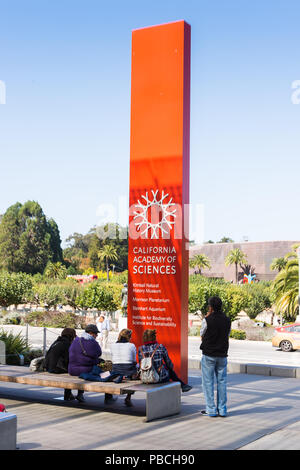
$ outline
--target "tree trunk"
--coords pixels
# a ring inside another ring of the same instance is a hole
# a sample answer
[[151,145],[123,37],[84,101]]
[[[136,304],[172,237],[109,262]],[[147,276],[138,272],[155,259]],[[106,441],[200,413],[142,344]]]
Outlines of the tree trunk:
[[236,284],[238,284],[238,265],[239,264],[235,263],[235,268],[236,274],[235,272],[236,276]]
[[108,261],[106,258],[106,263],[107,277],[107,281],[109,281],[109,268]]

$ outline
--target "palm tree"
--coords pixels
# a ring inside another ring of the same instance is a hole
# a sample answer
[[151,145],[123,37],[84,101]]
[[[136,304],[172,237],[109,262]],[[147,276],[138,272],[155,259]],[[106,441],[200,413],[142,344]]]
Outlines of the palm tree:
[[117,261],[118,259],[117,250],[111,245],[104,245],[104,247],[98,252],[98,256],[100,260],[104,260],[106,264],[107,277],[107,281],[109,281],[109,261]]
[[65,279],[67,275],[67,270],[65,266],[60,262],[53,263],[49,261],[45,269],[44,274],[46,277],[54,279]]
[[211,266],[209,258],[206,255],[202,254],[197,254],[199,255],[195,255],[189,262],[190,267],[199,269],[199,274],[201,274],[201,269],[206,268],[211,269]]
[[299,304],[298,305],[299,285],[299,264],[296,252],[292,252],[285,255],[286,266],[278,274],[274,281],[273,286],[277,309],[288,318],[295,320]]
[[236,283],[238,283],[238,265],[244,263],[246,263],[247,259],[246,255],[243,251],[238,248],[234,249],[232,249],[228,254],[225,259],[225,265],[228,266],[234,264],[235,264],[235,271]]
[[286,268],[287,260],[284,258],[286,257],[279,257],[273,259],[271,264],[270,267],[271,270],[280,272],[281,271]]

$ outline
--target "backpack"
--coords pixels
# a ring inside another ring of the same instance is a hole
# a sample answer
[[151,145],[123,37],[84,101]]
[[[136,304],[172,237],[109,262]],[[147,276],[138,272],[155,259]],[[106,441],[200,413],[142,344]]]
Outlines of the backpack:
[[158,383],[160,378],[158,373],[155,368],[152,360],[155,353],[159,346],[160,345],[158,345],[153,352],[150,357],[146,357],[143,352],[142,347],[141,349],[142,359],[140,363],[140,379],[143,383],[147,384]]

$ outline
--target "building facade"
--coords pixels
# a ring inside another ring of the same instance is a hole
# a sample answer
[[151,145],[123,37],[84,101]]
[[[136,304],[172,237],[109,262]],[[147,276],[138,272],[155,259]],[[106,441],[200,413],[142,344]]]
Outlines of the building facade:
[[[201,274],[207,277],[222,278],[226,280],[235,282],[235,265],[225,266],[225,258],[232,249],[238,248],[246,254],[247,258],[247,265],[250,265],[256,275],[255,279],[262,280],[273,280],[279,272],[270,270],[270,266],[274,258],[284,257],[288,253],[292,251],[292,246],[300,243],[299,239],[298,241],[279,241],[257,242],[225,243],[221,243],[207,244],[191,246],[189,256],[191,260],[196,254],[203,254],[208,257],[211,265],[211,269],[203,269]],[[238,265],[239,279],[242,279],[244,273]],[[197,271],[190,268],[190,273]]]

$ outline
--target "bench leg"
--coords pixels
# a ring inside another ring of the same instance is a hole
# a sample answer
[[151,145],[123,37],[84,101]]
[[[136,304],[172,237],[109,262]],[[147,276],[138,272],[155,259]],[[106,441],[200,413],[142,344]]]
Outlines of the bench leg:
[[181,402],[181,387],[179,382],[173,382],[163,387],[154,389],[146,393],[146,421],[148,422],[155,419],[169,416],[181,413],[180,412]]

